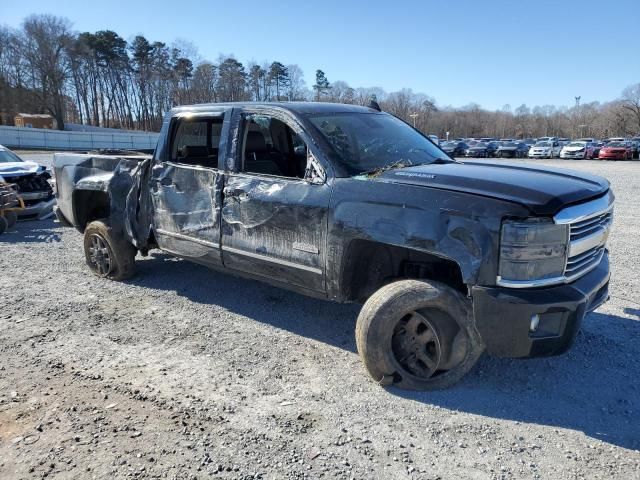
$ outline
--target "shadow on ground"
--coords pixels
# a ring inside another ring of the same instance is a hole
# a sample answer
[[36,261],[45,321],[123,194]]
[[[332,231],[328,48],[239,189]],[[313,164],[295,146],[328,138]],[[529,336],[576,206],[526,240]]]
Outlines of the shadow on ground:
[[637,419],[640,408],[640,346],[640,321],[596,312],[586,318],[573,348],[564,356],[526,360],[497,359],[485,356],[459,386],[451,390],[432,392],[406,392],[393,389],[393,394],[421,402],[484,416],[582,431],[587,436],[629,449],[640,450],[640,424]]
[[42,220],[27,220],[17,222],[14,226],[4,233],[0,235],[0,244],[5,243],[53,243],[61,241],[60,228],[60,224],[55,223],[53,219],[46,219]]
[[360,309],[360,305],[342,305],[331,302],[307,297],[255,281],[240,278],[227,274],[215,272],[202,266],[161,253],[153,252],[148,260],[137,262],[136,267],[138,274],[127,283],[153,289],[173,291],[179,295],[201,304],[217,305],[237,314],[305,337],[314,339],[356,353],[354,334],[356,318]]
[[[582,431],[590,437],[630,449],[640,449],[640,430],[637,419],[640,408],[640,346],[640,321],[619,316],[593,312],[586,320],[573,349],[564,356],[543,359],[515,360],[483,357],[476,368],[457,386],[449,390],[433,392],[407,392],[392,388],[389,393],[414,401],[489,417]],[[151,259],[139,263],[139,275],[129,282],[142,287],[174,291],[194,302],[218,305],[233,312],[293,333],[355,352],[354,329],[359,306],[338,304],[309,298],[259,283],[213,272],[203,267],[162,254],[154,254]]]

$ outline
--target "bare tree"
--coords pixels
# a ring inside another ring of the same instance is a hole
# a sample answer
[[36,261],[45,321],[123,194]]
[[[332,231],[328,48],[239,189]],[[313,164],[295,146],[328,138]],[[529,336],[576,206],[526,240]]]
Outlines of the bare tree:
[[626,87],[622,93],[622,108],[630,112],[634,119],[635,120],[632,128],[625,133],[633,133],[640,134],[640,83],[637,84]]
[[29,85],[38,95],[42,105],[46,109],[53,115],[56,120],[58,129],[63,130],[65,118],[65,83],[69,75],[69,66],[66,55],[66,50],[72,39],[69,20],[49,15],[32,15],[23,22],[23,31],[19,39],[19,47],[30,74]]

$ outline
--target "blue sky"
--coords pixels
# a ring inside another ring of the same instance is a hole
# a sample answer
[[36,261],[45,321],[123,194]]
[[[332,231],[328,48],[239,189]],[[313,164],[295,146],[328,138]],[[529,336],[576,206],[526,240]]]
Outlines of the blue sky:
[[233,54],[241,61],[277,60],[301,65],[308,85],[312,84],[316,67],[323,69],[330,81],[343,80],[354,86],[379,86],[390,92],[405,87],[433,96],[439,105],[463,106],[473,101],[486,108],[497,109],[508,103],[514,109],[519,105],[572,105],[577,94],[584,102],[614,100],[625,86],[640,82],[640,0],[543,0],[349,1],[324,0],[320,2],[292,1],[155,0],[151,2],[123,1],[32,0],[28,1],[0,0],[0,23],[17,27],[28,14],[49,13],[69,18],[77,31],[115,30],[127,40],[138,34],[168,43],[183,38],[196,45],[203,58],[214,60],[222,53]]

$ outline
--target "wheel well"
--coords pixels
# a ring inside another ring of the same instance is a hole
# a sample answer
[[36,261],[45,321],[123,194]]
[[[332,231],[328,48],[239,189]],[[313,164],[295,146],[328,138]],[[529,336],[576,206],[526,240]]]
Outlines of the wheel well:
[[77,227],[83,232],[87,224],[94,220],[108,217],[110,213],[110,202],[108,194],[106,192],[87,190],[76,190],[73,195],[73,201],[74,217],[77,223]]
[[459,266],[456,262],[436,255],[407,248],[394,246],[366,240],[355,240],[349,246],[347,253],[347,259],[342,276],[342,290],[345,300],[363,302],[379,288],[395,280],[408,278],[417,279],[429,279],[443,283],[464,294],[468,293],[467,287],[462,278],[462,273]]

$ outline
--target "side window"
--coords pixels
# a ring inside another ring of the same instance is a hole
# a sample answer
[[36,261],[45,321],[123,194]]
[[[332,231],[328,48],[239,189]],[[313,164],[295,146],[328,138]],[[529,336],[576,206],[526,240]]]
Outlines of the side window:
[[208,168],[217,168],[219,148],[223,118],[198,118],[196,119],[182,119],[175,130],[172,141],[171,150],[171,160],[177,163],[207,167]]
[[304,178],[307,159],[307,147],[301,137],[297,134],[285,123],[275,118],[265,115],[248,115],[244,121],[244,139],[242,153],[242,171],[244,172],[295,178]]

